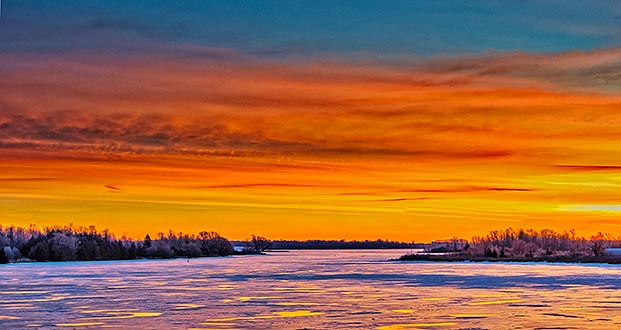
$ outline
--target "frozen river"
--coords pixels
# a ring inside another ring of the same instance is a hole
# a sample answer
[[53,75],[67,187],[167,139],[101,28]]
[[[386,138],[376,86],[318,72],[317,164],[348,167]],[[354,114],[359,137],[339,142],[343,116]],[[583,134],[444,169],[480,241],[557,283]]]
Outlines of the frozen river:
[[585,329],[621,329],[621,266],[597,265],[480,263],[425,263],[388,261],[407,252],[395,250],[368,251],[297,251],[259,256],[217,258],[134,261],[43,263],[0,265],[0,329],[67,328],[170,329],[356,329]]

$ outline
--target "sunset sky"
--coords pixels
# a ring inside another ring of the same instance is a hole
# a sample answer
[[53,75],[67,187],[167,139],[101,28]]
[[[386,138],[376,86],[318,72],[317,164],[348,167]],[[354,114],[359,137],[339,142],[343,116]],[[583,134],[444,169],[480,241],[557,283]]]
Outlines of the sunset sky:
[[582,236],[601,231],[621,235],[621,3],[617,1],[305,1],[234,1],[74,0],[52,1],[4,0],[0,22],[0,225],[59,224],[93,225],[133,237],[173,230],[187,232],[214,230],[231,239],[242,239],[256,233],[271,238],[378,239],[427,241],[457,236],[466,237],[508,227],[574,229]]

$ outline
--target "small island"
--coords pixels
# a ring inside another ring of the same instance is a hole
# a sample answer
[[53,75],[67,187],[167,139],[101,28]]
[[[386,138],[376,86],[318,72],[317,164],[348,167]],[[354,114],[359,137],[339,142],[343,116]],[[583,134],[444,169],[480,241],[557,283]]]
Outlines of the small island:
[[183,258],[216,257],[244,254],[261,254],[271,246],[271,241],[263,237],[252,235],[251,239],[245,240],[243,246],[234,246],[228,239],[213,231],[202,231],[197,234],[188,234],[171,230],[166,234],[162,232],[156,234],[153,238],[148,234],[142,240],[138,240],[125,237],[118,237],[108,230],[98,231],[95,226],[82,227],[70,224],[65,226],[53,226],[40,229],[32,225],[27,228],[12,226],[0,227],[0,265],[11,262],[82,261],[109,260],[157,259]]
[[538,262],[561,263],[596,263],[621,264],[621,239],[615,238],[611,235],[599,232],[588,239],[584,237],[577,237],[574,230],[566,231],[561,233],[548,229],[538,231],[533,229],[509,229],[492,231],[485,236],[475,236],[470,242],[464,239],[454,238],[447,240],[433,242],[420,252],[403,255],[397,260],[404,261],[457,262]]

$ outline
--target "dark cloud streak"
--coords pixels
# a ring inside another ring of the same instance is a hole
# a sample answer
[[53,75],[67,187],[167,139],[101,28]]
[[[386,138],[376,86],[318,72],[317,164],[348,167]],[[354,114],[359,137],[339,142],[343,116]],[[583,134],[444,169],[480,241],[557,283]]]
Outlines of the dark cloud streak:
[[568,170],[573,171],[584,171],[588,172],[589,171],[621,171],[621,165],[553,165],[553,167],[560,169]]

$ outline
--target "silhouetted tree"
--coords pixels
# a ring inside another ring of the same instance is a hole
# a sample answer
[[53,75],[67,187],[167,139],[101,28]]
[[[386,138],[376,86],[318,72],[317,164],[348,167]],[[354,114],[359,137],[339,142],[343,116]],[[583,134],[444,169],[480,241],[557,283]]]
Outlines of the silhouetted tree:
[[174,257],[174,253],[171,249],[168,243],[162,240],[157,240],[152,246],[152,247],[147,250],[149,254],[149,258],[150,257],[165,259]]
[[150,248],[152,243],[152,241],[149,235],[150,234],[147,234],[144,239],[143,247],[144,246],[146,248]]
[[200,249],[202,254],[206,256],[217,256],[230,255],[234,252],[233,248],[231,244],[227,239],[222,237],[216,232],[211,232],[203,231],[199,233],[198,238],[201,242],[201,245]]
[[137,250],[135,242],[132,242],[128,250],[128,259],[132,260],[137,258]]
[[48,238],[49,250],[49,257],[51,261],[65,261],[76,260],[76,258],[78,247],[78,242],[77,238],[69,233],[57,232]]
[[606,240],[605,235],[600,232],[593,236],[591,238],[590,249],[592,254],[595,256],[601,256],[605,254],[606,247],[605,240]]
[[40,241],[31,249],[29,255],[28,253],[28,258],[38,261],[49,261],[49,249],[46,241]]
[[190,258],[200,257],[201,255],[201,250],[199,244],[192,242],[188,241],[184,242],[184,243],[181,250],[181,255]]
[[4,246],[0,246],[0,264],[5,264],[9,263],[9,259],[6,254]]
[[85,238],[81,240],[78,245],[77,256],[78,260],[97,260],[102,258],[99,252],[99,248],[95,240],[89,240]]
[[251,246],[252,249],[256,252],[263,252],[271,247],[272,243],[266,238],[265,237],[252,235]]

